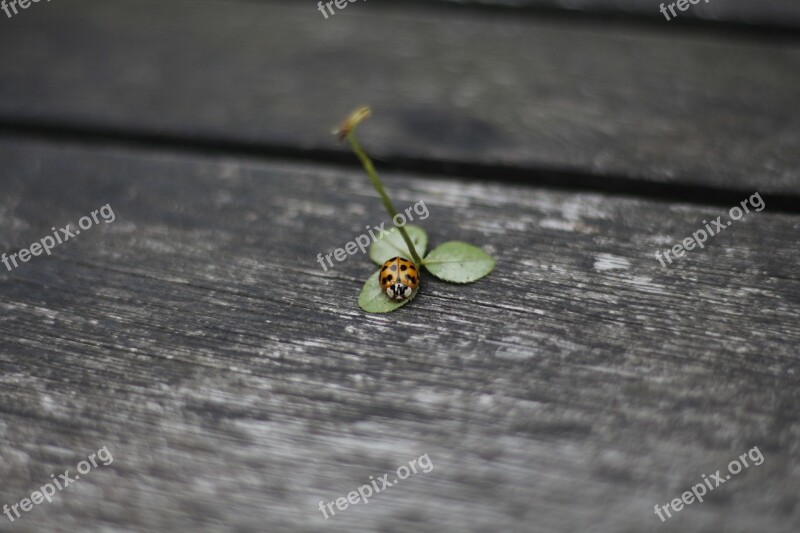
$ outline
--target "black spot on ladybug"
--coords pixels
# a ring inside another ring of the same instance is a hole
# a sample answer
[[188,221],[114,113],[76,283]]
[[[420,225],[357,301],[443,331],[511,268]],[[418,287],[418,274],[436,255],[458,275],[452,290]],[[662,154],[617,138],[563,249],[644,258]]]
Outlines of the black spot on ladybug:
[[408,268],[408,266],[404,264],[403,265],[402,264],[400,268],[401,270],[402,271],[406,271]]
[[390,282],[393,280],[393,276],[390,274],[388,275],[387,275],[385,279]]
[[415,283],[416,282],[416,278],[413,276],[407,276],[407,278],[411,283]]
[[384,265],[381,270],[382,271],[384,271],[388,269],[388,268],[389,267]]

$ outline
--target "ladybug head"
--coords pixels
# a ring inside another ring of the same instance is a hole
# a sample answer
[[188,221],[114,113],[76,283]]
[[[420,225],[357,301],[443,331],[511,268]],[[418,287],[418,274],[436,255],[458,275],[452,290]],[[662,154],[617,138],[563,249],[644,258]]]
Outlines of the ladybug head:
[[401,301],[406,299],[410,297],[413,292],[411,288],[406,285],[402,283],[396,283],[387,287],[386,292],[389,297],[394,300]]

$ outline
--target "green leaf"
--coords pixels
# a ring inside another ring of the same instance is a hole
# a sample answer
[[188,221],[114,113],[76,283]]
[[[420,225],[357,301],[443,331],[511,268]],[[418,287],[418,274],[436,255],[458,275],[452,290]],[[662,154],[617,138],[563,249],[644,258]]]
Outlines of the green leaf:
[[[413,262],[413,258],[400,232],[397,228],[393,228],[372,244],[369,250],[369,255],[372,260],[379,265],[396,256],[402,257]],[[416,250],[420,257],[424,257],[425,252],[427,245],[427,235],[425,231],[418,227],[410,225],[403,226],[413,243]]]
[[495,260],[479,248],[466,243],[455,241],[450,241],[437,247],[423,260],[423,264],[430,273],[442,280],[455,283],[469,283],[477,280],[489,274],[495,266]]
[[377,271],[369,277],[361,291],[358,301],[360,307],[365,311],[369,313],[387,313],[395,310],[404,305],[413,299],[413,295],[408,299],[399,302],[390,299],[381,288],[378,280],[380,271]]

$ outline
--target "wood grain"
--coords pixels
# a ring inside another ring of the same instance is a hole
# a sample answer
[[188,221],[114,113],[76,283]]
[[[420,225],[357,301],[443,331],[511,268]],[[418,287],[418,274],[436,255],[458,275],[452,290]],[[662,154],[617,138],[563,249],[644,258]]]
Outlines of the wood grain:
[[[762,26],[794,28],[800,26],[800,5],[790,0],[760,0],[756,2],[748,0],[711,0],[707,2],[699,1],[684,11],[677,10],[680,19],[696,19],[717,22],[731,22]],[[533,9],[548,12],[566,11],[573,13],[601,14],[617,16],[631,14],[667,21],[660,11],[661,4],[670,5],[675,0],[482,0],[416,0],[423,3],[448,2],[461,6],[468,5]]]
[[[336,248],[385,218],[363,175],[346,169],[272,161],[5,140],[1,142],[0,249],[8,254],[109,202],[117,218],[10,272],[0,271],[0,503],[12,504],[103,445],[113,452],[114,464],[94,470],[49,505],[38,505],[9,531],[88,531],[397,532],[666,531],[793,532],[800,527],[798,320],[800,304],[798,217],[764,211],[750,214],[669,269],[661,267],[652,254],[688,236],[720,208],[402,174],[384,176],[399,206],[425,201],[431,246],[455,238],[480,245],[499,261],[491,277],[469,286],[451,286],[425,277],[418,299],[391,316],[364,315],[355,303],[362,282],[375,268],[365,256],[353,256],[326,273],[315,257]],[[325,521],[317,507],[427,452],[435,467]],[[666,503],[756,445],[766,462],[750,468],[662,525],[652,506]]]
[[796,199],[800,188],[796,170],[800,165],[800,115],[796,104],[800,83],[800,48],[797,41],[755,42],[668,26],[598,25],[509,14],[409,9],[358,3],[327,21],[308,3],[173,1],[88,0],[77,3],[52,3],[5,23],[0,39],[5,55],[0,67],[0,99],[0,127],[81,132],[252,146],[279,153],[287,147],[312,157],[345,153],[332,144],[329,132],[353,107],[372,104],[376,118],[363,128],[368,147],[388,161],[407,161],[407,168],[477,170],[488,179],[498,167],[535,180],[557,170],[561,181],[621,189],[636,183],[711,187],[710,199],[718,191],[774,193]]

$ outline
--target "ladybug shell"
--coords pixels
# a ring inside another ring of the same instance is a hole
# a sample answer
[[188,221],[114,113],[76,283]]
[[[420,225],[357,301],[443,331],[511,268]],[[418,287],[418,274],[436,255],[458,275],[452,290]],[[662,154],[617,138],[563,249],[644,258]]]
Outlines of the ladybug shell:
[[379,281],[380,285],[390,298],[397,300],[402,300],[410,297],[419,286],[420,276],[419,272],[414,263],[406,259],[399,257],[393,257],[385,262],[380,270]]

